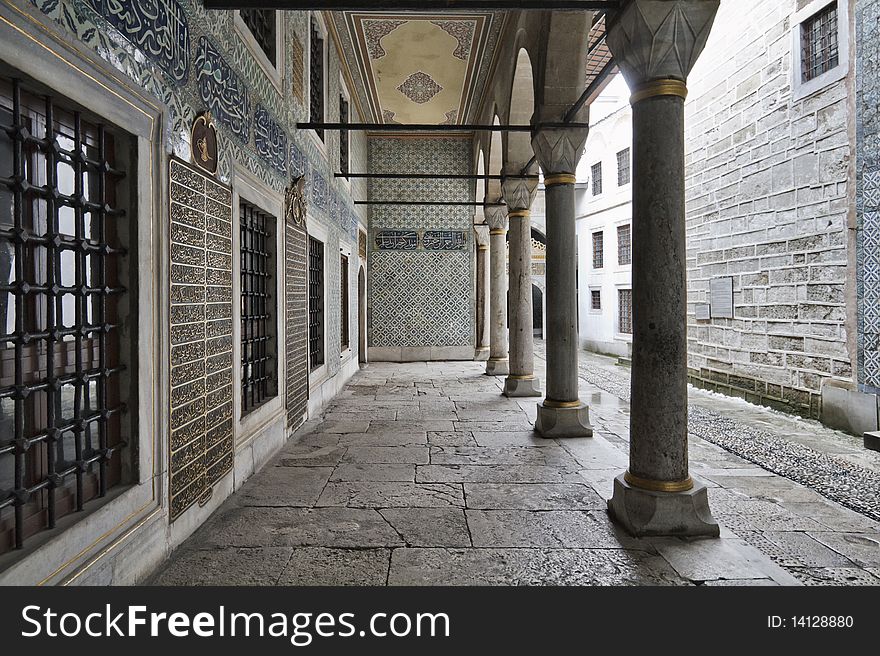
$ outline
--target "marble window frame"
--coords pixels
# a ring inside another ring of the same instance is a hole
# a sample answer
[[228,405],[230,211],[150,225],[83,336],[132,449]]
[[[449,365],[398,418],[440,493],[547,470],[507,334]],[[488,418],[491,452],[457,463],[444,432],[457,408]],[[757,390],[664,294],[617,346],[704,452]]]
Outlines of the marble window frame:
[[133,146],[126,180],[133,182],[129,192],[129,223],[127,276],[130,308],[123,345],[129,352],[128,370],[125,374],[133,391],[127,402],[134,427],[129,446],[134,477],[109,491],[104,501],[95,499],[80,513],[73,514],[53,528],[31,537],[23,550],[13,551],[0,558],[0,585],[28,579],[40,583],[74,582],[104,555],[125,539],[132,524],[146,522],[167,508],[162,471],[165,465],[168,423],[160,414],[169,397],[170,348],[159,327],[167,325],[168,289],[168,230],[159,231],[157,227],[168,225],[167,157],[161,148],[168,112],[134,87],[119,72],[92,57],[83,45],[63,40],[36,18],[34,28],[26,34],[11,26],[21,19],[20,10],[0,5],[0,62],[65,99],[104,119],[117,132],[131,137]]
[[[339,257],[330,248],[329,235],[327,229],[313,221],[308,221],[307,237],[322,242],[324,246],[323,253],[323,287],[324,307],[323,318],[324,324],[322,334],[324,358],[324,363],[309,371],[309,384],[310,394],[323,383],[330,378],[327,355],[328,351],[329,313],[329,306],[330,294],[329,285],[330,257]],[[307,274],[306,285],[308,289],[308,276]]]
[[[322,50],[323,62],[323,74],[322,78],[324,97],[322,122],[327,122],[329,107],[335,105],[330,98],[329,70],[330,58],[329,54],[330,36],[326,21],[320,11],[309,11],[306,33],[307,34],[305,54],[306,99],[310,98],[311,90],[311,19],[315,21],[321,33],[324,45]],[[323,140],[315,129],[306,131],[319,151],[326,159],[329,155],[328,134],[325,130]],[[315,121],[315,117],[309,116],[308,121]]]
[[[283,349],[286,342],[286,327],[283,320],[284,304],[283,256],[284,250],[283,197],[262,182],[240,165],[235,165],[233,171],[233,213],[232,248],[233,258],[232,281],[233,315],[233,419],[235,448],[237,452],[259,435],[264,427],[272,423],[285,414],[283,387],[286,376],[286,359],[283,355]],[[273,229],[275,251],[272,255],[275,287],[274,317],[276,360],[276,392],[273,397],[243,416],[241,381],[242,370],[241,359],[241,299],[240,225],[241,218],[239,208],[242,199],[276,219]]]
[[234,10],[234,30],[277,91],[283,95],[284,91],[283,83],[285,71],[286,59],[285,46],[286,42],[284,12],[280,10],[275,10],[276,28],[275,32],[276,48],[276,63],[273,65],[242,18],[240,10]]
[[[791,21],[791,79],[792,101],[799,101],[826,88],[848,76],[850,68],[850,16],[848,0],[814,0],[793,14]],[[836,67],[808,81],[803,82],[803,50],[802,27],[805,22],[832,4],[837,5],[838,52],[839,63]]]

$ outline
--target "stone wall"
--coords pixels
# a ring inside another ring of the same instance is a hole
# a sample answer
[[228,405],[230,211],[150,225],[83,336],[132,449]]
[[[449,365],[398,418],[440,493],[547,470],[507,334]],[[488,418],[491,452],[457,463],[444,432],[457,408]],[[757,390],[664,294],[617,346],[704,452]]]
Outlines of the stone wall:
[[[473,273],[473,206],[452,206],[378,205],[372,207],[370,219],[370,360],[473,359],[475,346]],[[395,136],[370,138],[370,171],[377,173],[403,172],[465,174],[470,172],[471,141],[467,138]],[[431,179],[427,180],[374,179],[369,183],[370,200],[413,201],[473,201],[472,185],[466,180]]]
[[[689,81],[686,136],[686,178],[688,211],[689,363],[693,383],[818,418],[824,380],[853,381],[853,367],[847,345],[848,318],[846,308],[847,278],[847,171],[852,153],[847,131],[847,81],[835,82],[797,102],[792,98],[792,18],[794,3],[775,0],[750,0],[746,2],[722,2],[711,38]],[[733,278],[735,319],[694,320],[694,304],[709,302],[709,281],[720,276]]]

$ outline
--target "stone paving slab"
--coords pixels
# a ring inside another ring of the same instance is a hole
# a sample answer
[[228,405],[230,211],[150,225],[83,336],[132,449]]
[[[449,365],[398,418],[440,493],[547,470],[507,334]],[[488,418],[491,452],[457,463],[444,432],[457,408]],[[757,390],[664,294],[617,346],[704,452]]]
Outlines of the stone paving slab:
[[[709,486],[710,504],[723,529],[719,540],[632,539],[609,521],[605,506],[614,480],[628,465],[628,383],[619,368],[587,355],[581,362],[581,396],[592,405],[593,439],[545,440],[532,430],[537,399],[508,399],[500,395],[503,379],[485,376],[483,363],[374,363],[354,376],[350,384],[329,404],[323,418],[311,420],[157,571],[152,581],[158,584],[353,585],[417,584],[672,585],[880,584],[880,530],[877,522],[693,434],[689,448],[693,476]],[[810,446],[810,425],[779,418],[764,411],[733,404],[725,430],[734,430],[752,415],[761,431],[783,426],[802,444]],[[848,456],[860,462],[872,462],[838,437],[822,457]],[[703,395],[700,402],[717,414],[723,402]],[[539,343],[538,376],[544,376]]]

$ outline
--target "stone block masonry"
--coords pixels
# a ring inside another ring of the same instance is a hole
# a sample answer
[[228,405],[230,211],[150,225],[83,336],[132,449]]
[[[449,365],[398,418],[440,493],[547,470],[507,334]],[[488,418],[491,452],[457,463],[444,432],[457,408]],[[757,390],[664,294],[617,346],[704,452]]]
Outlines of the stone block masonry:
[[[855,327],[853,318],[847,316],[847,172],[852,152],[847,131],[848,114],[846,80],[835,82],[799,101],[792,96],[792,68],[800,54],[792,52],[792,3],[751,0],[746,9],[739,3],[722,3],[711,40],[690,78],[686,126],[686,182],[688,230],[689,372],[693,384],[818,419],[822,384],[829,379],[850,383],[854,372],[846,339]],[[694,304],[710,302],[710,281],[721,276],[733,278],[734,319],[695,320]]]

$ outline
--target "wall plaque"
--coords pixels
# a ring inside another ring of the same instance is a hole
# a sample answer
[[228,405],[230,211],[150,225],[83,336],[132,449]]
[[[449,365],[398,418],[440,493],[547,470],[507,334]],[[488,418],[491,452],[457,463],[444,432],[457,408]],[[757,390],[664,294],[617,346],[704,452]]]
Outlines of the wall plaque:
[[709,321],[711,318],[711,306],[706,303],[695,304],[695,320],[700,321]]
[[423,243],[423,247],[427,250],[438,251],[461,250],[466,247],[467,239],[467,233],[462,231],[438,230],[439,231],[429,230],[424,232]]
[[393,250],[402,251],[417,250],[419,240],[417,231],[386,230],[376,233],[375,238],[375,242],[377,250]]
[[191,132],[191,148],[192,162],[212,175],[216,174],[218,163],[218,145],[216,128],[209,112],[204,112],[195,119]]
[[711,318],[734,318],[733,293],[733,277],[723,277],[710,280],[710,292]]

